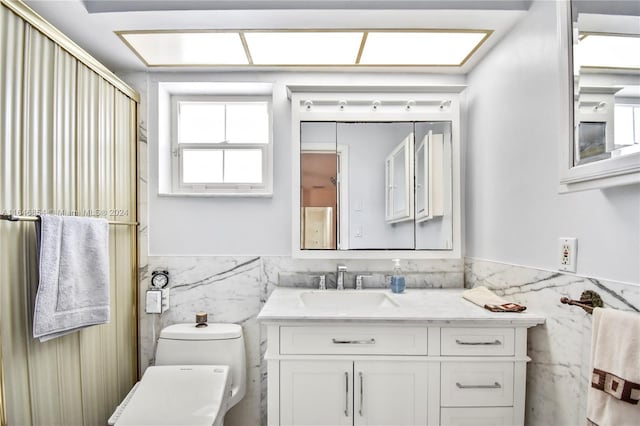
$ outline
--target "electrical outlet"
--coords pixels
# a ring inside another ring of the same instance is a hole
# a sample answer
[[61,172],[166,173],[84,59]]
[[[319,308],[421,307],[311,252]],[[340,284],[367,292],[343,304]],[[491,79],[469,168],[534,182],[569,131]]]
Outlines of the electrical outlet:
[[577,248],[577,238],[560,238],[560,255],[559,270],[569,272],[576,272]]

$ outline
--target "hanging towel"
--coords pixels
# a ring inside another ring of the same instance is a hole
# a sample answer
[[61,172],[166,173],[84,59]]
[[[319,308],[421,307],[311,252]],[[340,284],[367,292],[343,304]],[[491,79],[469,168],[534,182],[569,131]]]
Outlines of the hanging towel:
[[591,353],[592,375],[587,397],[587,424],[603,426],[639,425],[640,419],[640,314],[610,309],[594,308],[593,315]]
[[496,295],[487,288],[483,286],[479,286],[472,289],[466,290],[462,293],[463,298],[477,305],[494,312],[518,312],[523,311],[527,308],[522,305],[508,301]]
[[39,280],[34,309],[33,336],[43,342],[72,332],[87,326],[108,323],[110,318],[109,291],[108,222],[103,219],[81,217],[42,215],[36,225],[39,261]]

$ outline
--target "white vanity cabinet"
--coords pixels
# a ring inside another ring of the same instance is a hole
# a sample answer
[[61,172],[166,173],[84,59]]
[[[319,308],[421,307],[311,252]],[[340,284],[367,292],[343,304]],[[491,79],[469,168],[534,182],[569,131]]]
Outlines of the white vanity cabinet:
[[505,426],[522,425],[524,421],[526,354],[526,327],[519,326],[501,327],[455,327],[455,320],[445,325],[402,323],[288,323],[272,323],[267,325],[268,335],[268,425],[273,426],[335,425],[454,426],[470,425]]
[[[269,426],[514,426],[523,425],[525,400],[528,328],[544,322],[544,317],[529,313],[492,313],[468,302],[461,297],[462,290],[424,290],[408,289],[404,294],[395,295],[386,290],[364,290],[333,293],[329,290],[318,291],[278,288],[271,295],[258,317],[267,332],[267,413]],[[373,308],[364,305],[372,300],[380,302]],[[308,299],[314,295],[318,296],[312,304]],[[337,303],[339,295],[346,302]]]

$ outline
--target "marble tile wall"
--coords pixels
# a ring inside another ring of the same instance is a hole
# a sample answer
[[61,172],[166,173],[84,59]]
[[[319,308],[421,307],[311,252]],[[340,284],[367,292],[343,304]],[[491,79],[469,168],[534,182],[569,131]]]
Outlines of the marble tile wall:
[[640,311],[640,285],[628,284],[592,279],[551,271],[547,271],[467,258],[465,262],[465,287],[471,288],[475,286],[483,285],[509,300],[524,304],[528,310],[546,316],[546,324],[529,329],[528,350],[532,360],[528,366],[527,375],[526,426],[560,425],[564,426],[585,425],[586,395],[590,380],[589,370],[591,335],[591,316],[578,307],[561,304],[559,299],[563,296],[578,300],[583,291],[592,290],[600,293],[606,307],[636,312]]
[[[279,284],[292,286],[296,285],[311,286],[315,284],[308,276],[326,273],[334,273],[337,263],[344,263],[350,271],[346,278],[347,287],[353,285],[354,274],[361,272],[374,274],[364,282],[366,287],[378,287],[384,284],[385,276],[391,269],[391,261],[348,261],[300,260],[287,257],[202,257],[148,256],[145,264],[140,264],[140,295],[148,288],[150,271],[158,269],[168,270],[170,275],[170,309],[161,315],[140,313],[140,362],[142,371],[151,363],[159,330],[170,324],[194,321],[196,311],[208,312],[209,321],[242,324],[247,354],[247,393],[244,399],[228,413],[224,424],[232,426],[252,426],[266,423],[266,367],[262,361],[267,342],[256,320],[257,314],[275,286]],[[420,261],[405,261],[403,265],[408,287],[425,288],[444,288],[463,287],[463,262],[454,260],[424,260]],[[329,285],[335,281],[332,275],[327,275]]]
[[[578,299],[583,290],[595,290],[602,296],[606,306],[631,311],[640,311],[640,286],[585,278],[573,275],[466,258],[464,266],[458,261],[409,261],[404,266],[410,286],[420,288],[448,288],[455,287],[484,285],[506,298],[527,305],[529,310],[546,315],[547,323],[529,330],[529,356],[533,359],[528,368],[526,422],[528,426],[559,425],[582,425],[586,408],[586,390],[588,385],[591,325],[591,317],[579,308],[560,304],[560,296]],[[247,354],[247,395],[227,416],[227,425],[244,426],[266,424],[266,369],[262,361],[267,342],[255,318],[274,287],[278,285],[298,285],[312,287],[316,284],[309,276],[324,273],[333,273],[337,261],[301,260],[285,257],[195,257],[149,256],[145,265],[141,264],[141,295],[148,286],[149,270],[168,269],[171,280],[171,309],[161,315],[141,314],[140,331],[141,371],[152,361],[157,335],[162,327],[175,323],[192,321],[196,311],[207,311],[211,322],[241,323],[245,334]],[[367,285],[374,288],[383,285],[389,262],[361,261],[346,261],[349,271],[346,283],[351,283],[354,272],[374,273]],[[334,278],[328,275],[329,286]]]

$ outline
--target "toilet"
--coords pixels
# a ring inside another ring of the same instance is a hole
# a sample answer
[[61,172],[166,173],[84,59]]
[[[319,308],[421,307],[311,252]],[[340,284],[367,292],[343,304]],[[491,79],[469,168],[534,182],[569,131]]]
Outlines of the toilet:
[[107,424],[118,426],[180,426],[222,426],[225,413],[243,398],[246,392],[246,373],[244,341],[241,326],[233,324],[209,324],[205,326],[193,324],[175,324],[162,329],[157,345],[155,365],[147,368],[142,378],[132,389],[110,418]]

